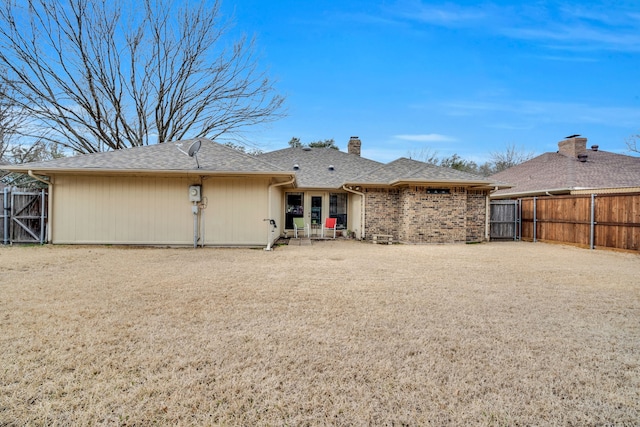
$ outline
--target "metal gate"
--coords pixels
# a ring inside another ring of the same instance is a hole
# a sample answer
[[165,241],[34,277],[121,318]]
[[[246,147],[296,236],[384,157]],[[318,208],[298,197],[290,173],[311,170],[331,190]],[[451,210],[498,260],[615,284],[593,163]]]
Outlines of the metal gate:
[[46,242],[47,212],[47,194],[46,190],[21,190],[5,188],[2,195],[1,208],[1,240],[3,244],[22,243],[38,243],[42,244]]
[[495,200],[490,202],[490,240],[516,240],[520,237],[519,225],[520,223],[519,204],[518,200]]

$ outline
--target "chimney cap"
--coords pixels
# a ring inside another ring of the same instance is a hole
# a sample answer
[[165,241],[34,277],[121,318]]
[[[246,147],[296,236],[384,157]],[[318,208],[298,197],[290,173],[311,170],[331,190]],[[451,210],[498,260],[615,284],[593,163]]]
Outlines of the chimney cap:
[[575,138],[581,136],[580,134],[575,134],[565,137],[567,139]]

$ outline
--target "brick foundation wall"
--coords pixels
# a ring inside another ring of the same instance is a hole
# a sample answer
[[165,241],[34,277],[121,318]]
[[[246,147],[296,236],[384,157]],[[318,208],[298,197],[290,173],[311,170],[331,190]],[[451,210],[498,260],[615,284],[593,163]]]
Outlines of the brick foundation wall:
[[486,211],[486,202],[485,191],[467,191],[464,187],[450,188],[450,194],[427,194],[428,187],[417,187],[413,186],[399,189],[366,189],[365,208],[366,234],[369,239],[375,234],[391,234],[395,241],[411,243],[450,243],[484,241]]

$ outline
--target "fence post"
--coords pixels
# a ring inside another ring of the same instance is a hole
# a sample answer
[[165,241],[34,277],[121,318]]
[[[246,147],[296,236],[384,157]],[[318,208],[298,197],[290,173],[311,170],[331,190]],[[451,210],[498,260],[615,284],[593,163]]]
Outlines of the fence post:
[[595,248],[594,244],[595,238],[595,194],[593,193],[592,192],[591,196],[590,229],[590,249],[594,249]]
[[520,236],[520,233],[519,224],[521,224],[520,213],[520,199],[515,200],[514,211],[514,241],[518,241]]
[[46,218],[45,209],[45,191],[43,188],[41,191],[41,215],[40,236],[40,245],[44,244],[45,228],[45,222]]
[[537,202],[537,197],[533,197],[533,242],[537,242],[537,233],[536,235],[537,227],[537,222],[536,224],[537,216],[537,207],[536,200]]
[[3,193],[3,216],[2,214],[3,220],[3,244],[9,244],[9,221],[10,209],[9,202],[10,204],[9,192],[9,188],[5,186]]

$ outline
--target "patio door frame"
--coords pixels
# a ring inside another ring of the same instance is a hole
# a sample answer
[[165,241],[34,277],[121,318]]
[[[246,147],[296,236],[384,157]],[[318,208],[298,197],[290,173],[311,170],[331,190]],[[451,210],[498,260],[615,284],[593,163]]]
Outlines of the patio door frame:
[[[312,234],[320,234],[323,225],[328,212],[328,197],[326,192],[318,191],[305,191],[304,203],[305,220],[310,226]],[[317,202],[319,197],[319,206],[316,204],[314,207],[314,198],[316,203]]]

